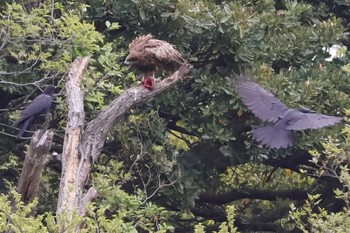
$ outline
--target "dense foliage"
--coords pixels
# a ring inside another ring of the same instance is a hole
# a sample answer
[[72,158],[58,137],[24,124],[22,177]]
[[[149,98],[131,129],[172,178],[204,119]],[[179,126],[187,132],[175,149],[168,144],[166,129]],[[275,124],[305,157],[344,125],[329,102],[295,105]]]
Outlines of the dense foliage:
[[[261,232],[321,232],[330,229],[340,233],[349,227],[349,127],[346,123],[324,129],[294,133],[295,147],[282,150],[268,150],[252,140],[249,131],[252,125],[262,124],[244,106],[237,95],[234,83],[238,75],[247,75],[273,93],[290,107],[306,106],[324,114],[343,116],[348,115],[350,86],[349,47],[350,0],[293,1],[289,0],[236,1],[156,0],[114,0],[56,1],[44,0],[40,1],[11,1],[0,3],[0,134],[1,164],[0,229],[18,232],[59,232],[55,216],[59,178],[61,172],[59,156],[61,152],[67,112],[64,89],[68,70],[73,60],[80,56],[90,56],[91,60],[83,81],[86,117],[88,123],[118,95],[138,81],[138,76],[122,65],[130,42],[137,35],[151,33],[157,38],[172,42],[194,68],[192,81],[182,84],[133,109],[109,134],[100,159],[95,165],[90,182],[99,192],[99,198],[91,204],[88,216],[84,217],[85,232],[239,232],[244,231]],[[21,108],[36,95],[44,84],[53,84],[57,86],[50,128],[55,134],[52,156],[45,172],[37,202],[24,205],[14,191],[29,140],[15,141],[15,130],[9,126],[17,118]],[[67,232],[71,232],[83,217],[77,216]]]

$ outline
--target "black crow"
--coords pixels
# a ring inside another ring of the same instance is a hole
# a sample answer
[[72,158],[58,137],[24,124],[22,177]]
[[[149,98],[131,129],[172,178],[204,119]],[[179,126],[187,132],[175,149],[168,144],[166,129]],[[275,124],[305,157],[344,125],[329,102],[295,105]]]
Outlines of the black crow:
[[22,123],[22,127],[17,135],[16,139],[19,139],[32,121],[39,116],[44,113],[45,114],[47,113],[51,105],[55,88],[53,85],[48,85],[45,89],[43,93],[39,95],[21,112],[20,117],[20,118],[13,123],[12,127],[16,127]]
[[264,121],[272,123],[271,125],[251,130],[254,139],[269,148],[286,148],[293,145],[293,141],[291,133],[291,129],[295,131],[309,129],[315,129],[336,124],[342,121],[343,117],[328,116],[309,110],[303,109],[301,110],[289,108],[273,95],[254,82],[249,80],[239,80],[236,84],[238,93],[243,103],[259,118]]

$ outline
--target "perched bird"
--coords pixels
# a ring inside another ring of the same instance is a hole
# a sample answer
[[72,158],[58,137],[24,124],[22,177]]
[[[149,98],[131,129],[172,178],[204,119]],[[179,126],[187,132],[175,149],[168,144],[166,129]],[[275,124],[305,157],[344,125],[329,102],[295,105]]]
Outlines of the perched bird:
[[293,145],[293,141],[291,133],[292,129],[296,131],[310,129],[315,129],[333,125],[342,121],[342,117],[329,116],[305,109],[298,110],[298,109],[289,108],[273,95],[254,82],[247,80],[241,80],[236,82],[238,93],[244,103],[257,117],[264,121],[272,123],[271,125],[251,130],[254,139],[269,148],[286,148]]
[[20,125],[22,125],[20,130],[18,134],[17,135],[16,139],[19,139],[32,121],[36,118],[40,116],[42,114],[46,114],[48,111],[51,105],[55,88],[53,85],[48,85],[44,90],[44,92],[36,97],[20,114],[20,118],[13,123],[12,127],[16,127]]
[[142,83],[146,88],[153,89],[155,73],[160,73],[164,71],[169,72],[173,72],[177,70],[185,61],[180,53],[175,49],[173,45],[167,42],[162,40],[154,39],[151,34],[141,36],[137,37],[130,43],[129,48],[129,53],[126,58],[124,63],[131,66],[135,68],[143,73]]

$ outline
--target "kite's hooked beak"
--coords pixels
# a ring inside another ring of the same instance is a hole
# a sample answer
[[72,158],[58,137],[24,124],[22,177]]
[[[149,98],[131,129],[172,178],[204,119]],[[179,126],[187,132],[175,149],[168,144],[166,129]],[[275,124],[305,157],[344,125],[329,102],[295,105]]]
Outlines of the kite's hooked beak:
[[131,62],[127,60],[126,61],[125,59],[124,64],[129,66],[133,63]]

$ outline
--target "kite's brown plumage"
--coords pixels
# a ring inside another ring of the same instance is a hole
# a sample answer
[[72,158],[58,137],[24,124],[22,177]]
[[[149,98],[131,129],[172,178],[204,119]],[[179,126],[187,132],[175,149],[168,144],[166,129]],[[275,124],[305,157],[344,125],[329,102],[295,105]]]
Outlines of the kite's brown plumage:
[[125,63],[130,65],[143,72],[145,76],[150,74],[159,73],[164,71],[169,72],[173,72],[179,68],[185,61],[180,53],[175,49],[173,45],[167,42],[162,40],[154,39],[152,35],[148,33],[148,35],[139,36],[132,41],[129,46],[129,53],[125,60]]

